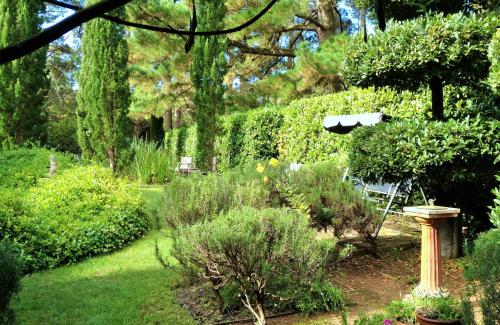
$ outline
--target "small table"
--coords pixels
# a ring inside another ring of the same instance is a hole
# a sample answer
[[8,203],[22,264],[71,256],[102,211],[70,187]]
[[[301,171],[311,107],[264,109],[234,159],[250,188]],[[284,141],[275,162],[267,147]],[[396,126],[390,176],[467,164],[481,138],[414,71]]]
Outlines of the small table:
[[414,207],[404,207],[405,215],[415,217],[422,227],[421,256],[421,272],[420,283],[416,290],[417,296],[440,296],[442,292],[441,261],[441,246],[439,234],[439,223],[445,219],[457,217],[460,211],[459,209],[446,207],[434,206],[418,206]]

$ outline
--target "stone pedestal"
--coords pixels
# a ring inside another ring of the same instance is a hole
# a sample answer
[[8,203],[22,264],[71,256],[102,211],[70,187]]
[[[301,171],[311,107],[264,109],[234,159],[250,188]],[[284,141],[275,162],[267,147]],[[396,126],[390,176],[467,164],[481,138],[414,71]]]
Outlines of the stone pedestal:
[[422,227],[421,258],[421,270],[420,283],[416,290],[418,295],[431,296],[437,296],[441,294],[442,290],[441,265],[441,243],[439,231],[439,226],[442,221],[451,218],[457,217],[460,210],[454,208],[428,206],[408,207],[404,208],[404,214],[415,217]]

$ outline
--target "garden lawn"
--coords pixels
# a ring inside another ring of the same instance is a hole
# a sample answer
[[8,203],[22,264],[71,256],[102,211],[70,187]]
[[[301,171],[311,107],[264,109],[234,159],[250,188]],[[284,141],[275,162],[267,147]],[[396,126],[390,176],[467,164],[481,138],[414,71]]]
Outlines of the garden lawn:
[[[124,249],[112,254],[87,260],[77,264],[34,274],[23,279],[20,295],[12,303],[19,324],[148,324],[189,324],[194,323],[188,312],[180,307],[176,299],[175,287],[180,278],[176,261],[167,254],[172,242],[166,231],[154,231]],[[152,207],[162,204],[162,191],[158,188],[149,188],[142,190]],[[171,267],[164,269],[155,257],[155,242],[157,238],[160,245],[162,254],[166,255]]]

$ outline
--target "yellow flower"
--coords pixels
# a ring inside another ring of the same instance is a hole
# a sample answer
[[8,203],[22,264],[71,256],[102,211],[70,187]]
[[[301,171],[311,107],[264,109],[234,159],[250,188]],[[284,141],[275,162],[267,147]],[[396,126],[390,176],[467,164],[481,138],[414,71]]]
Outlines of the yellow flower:
[[279,163],[279,161],[275,158],[271,158],[269,162],[269,166],[270,165],[273,167],[277,167]]
[[263,180],[265,185],[269,184],[269,180],[270,181],[268,176],[264,176]]
[[262,163],[258,163],[257,166],[256,170],[260,173],[263,173],[265,169],[265,167]]

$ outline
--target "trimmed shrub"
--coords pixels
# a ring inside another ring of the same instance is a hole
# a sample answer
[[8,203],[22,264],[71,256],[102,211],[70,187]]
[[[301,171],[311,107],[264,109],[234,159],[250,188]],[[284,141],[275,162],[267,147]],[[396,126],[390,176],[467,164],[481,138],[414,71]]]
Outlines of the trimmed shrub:
[[158,143],[146,142],[140,139],[134,138],[131,145],[131,148],[134,158],[130,167],[130,172],[133,178],[144,184],[162,184],[173,178],[174,170],[174,162],[171,161],[171,157],[168,152],[168,151],[162,148],[158,148]]
[[14,294],[19,291],[20,287],[21,276],[24,268],[24,261],[22,260],[21,253],[8,239],[2,239],[0,242],[0,315],[0,324],[13,324],[14,320],[14,313],[9,307],[9,302]]
[[[222,214],[216,218],[178,229],[174,241],[174,255],[187,269],[194,270],[199,276],[210,279],[216,293],[222,287],[230,283],[238,286],[240,298],[244,306],[249,309],[259,324],[263,324],[265,320],[264,310],[268,308],[270,300],[280,300],[280,295],[291,289],[301,290],[301,286],[306,286],[311,290],[302,290],[303,293],[308,294],[311,300],[318,301],[318,297],[310,293],[323,292],[324,288],[311,288],[311,283],[321,279],[321,270],[327,260],[329,253],[336,246],[334,241],[316,241],[316,232],[309,227],[308,218],[301,213],[291,210],[241,208],[241,210],[231,210],[226,214]],[[342,301],[322,300],[332,309],[342,305]],[[272,282],[286,284],[275,291],[269,292]],[[305,310],[317,307],[319,303],[309,303]],[[332,294],[327,297],[336,296]]]
[[277,108],[264,108],[264,109],[248,111],[246,120],[243,126],[244,132],[242,158],[246,164],[258,160],[263,160],[278,157],[278,136],[283,120],[283,113]]
[[4,150],[0,151],[0,187],[6,187],[16,189],[26,189],[37,184],[41,178],[49,177],[49,158],[51,155],[56,156],[58,168],[58,173],[74,165],[74,160],[73,155],[65,154],[60,153],[43,148],[20,148],[18,149]]
[[235,114],[229,115],[220,120],[221,126],[218,137],[216,139],[216,146],[217,168],[220,171],[226,171],[239,165],[243,164],[244,160],[242,156],[245,134],[244,124],[246,120],[246,114],[242,113],[237,113]]
[[109,252],[119,248],[142,235],[148,228],[148,220],[143,208],[143,202],[139,192],[128,187],[124,179],[116,179],[109,169],[98,167],[77,167],[65,171],[54,177],[42,182],[36,187],[29,189],[23,201],[9,196],[0,196],[0,234],[11,239],[22,249],[30,270],[38,270],[75,262],[83,258]]
[[353,174],[368,182],[397,182],[410,179],[417,180],[425,189],[429,196],[437,199],[437,204],[460,207],[464,214],[473,216],[484,224],[488,206],[492,201],[491,190],[496,186],[494,175],[497,170],[494,160],[500,153],[500,122],[495,120],[487,121],[478,118],[461,121],[450,120],[446,122],[415,120],[405,120],[381,124],[373,127],[359,128],[353,132],[353,139],[349,156],[349,165]]
[[494,325],[500,323],[500,306],[498,302],[500,301],[500,289],[498,285],[500,278],[500,229],[494,229],[480,235],[474,243],[475,245],[472,255],[468,259],[465,268],[465,276],[469,281],[479,281],[479,289],[474,292],[480,296],[480,305],[482,310],[484,325]]
[[428,84],[433,77],[444,78],[444,84],[470,83],[471,79],[478,80],[486,76],[489,65],[487,55],[488,45],[498,23],[498,17],[493,14],[485,17],[473,14],[467,16],[461,13],[445,16],[440,13],[427,15],[416,19],[403,22],[392,21],[384,32],[379,31],[365,43],[359,36],[351,43],[346,52],[350,54],[346,58],[344,72],[346,79],[354,85],[361,86],[391,86],[401,89],[417,89],[423,84]]
[[334,94],[302,99],[293,102],[283,110],[284,120],[280,133],[280,142],[279,153],[281,158],[290,161],[304,163],[310,163],[334,159],[338,160],[345,156],[350,140],[350,135],[339,135],[326,131],[323,126],[323,120],[328,115],[335,115],[378,112],[383,112],[390,115],[402,117],[424,116],[431,106],[429,92],[412,93],[406,92],[399,94],[388,89],[381,89],[377,91],[370,89],[351,88],[347,91]]

